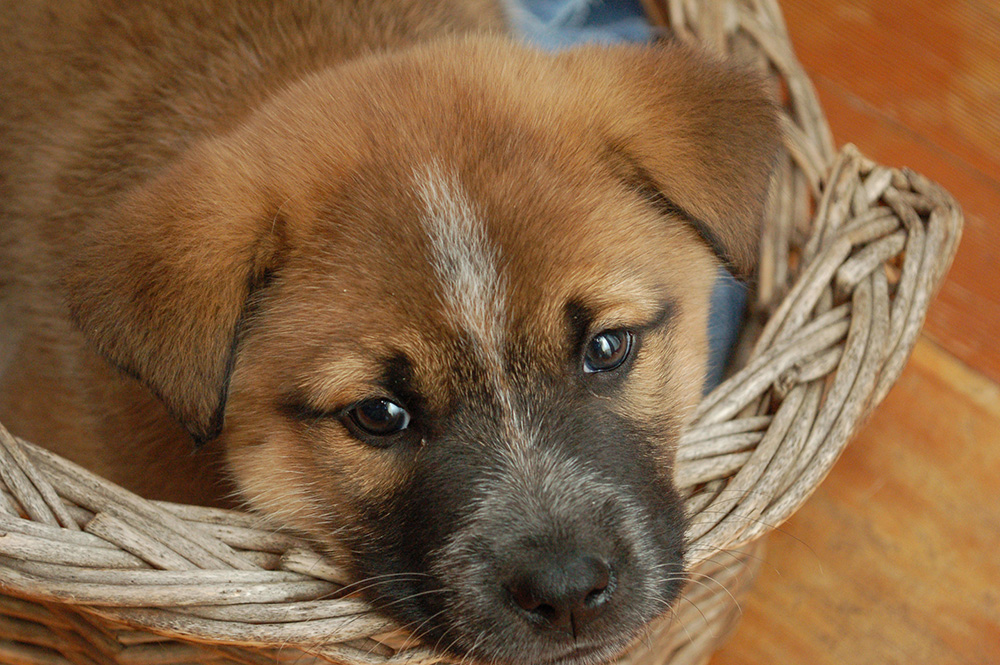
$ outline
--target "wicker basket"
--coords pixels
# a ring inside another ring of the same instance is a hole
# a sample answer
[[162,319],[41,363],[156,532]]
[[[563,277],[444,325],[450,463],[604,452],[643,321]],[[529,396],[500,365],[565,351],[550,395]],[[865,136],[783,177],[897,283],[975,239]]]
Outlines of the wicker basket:
[[[950,195],[918,174],[877,166],[848,145],[837,154],[811,85],[794,56],[775,0],[646,0],[649,15],[682,38],[754,63],[771,76],[784,107],[785,149],[774,184],[763,242],[753,319],[745,329],[743,368],[704,399],[679,448],[677,474],[688,503],[691,578],[683,601],[623,658],[625,663],[686,665],[705,662],[736,623],[738,597],[748,589],[761,558],[762,536],[791,516],[824,478],[853,432],[892,387],[914,343],[929,303],[954,255],[963,221]],[[299,662],[430,664],[443,658],[406,637],[390,621],[343,592],[347,577],[296,537],[275,532],[250,514],[145,501],[42,449],[0,430],[0,662],[11,665],[158,665]]]

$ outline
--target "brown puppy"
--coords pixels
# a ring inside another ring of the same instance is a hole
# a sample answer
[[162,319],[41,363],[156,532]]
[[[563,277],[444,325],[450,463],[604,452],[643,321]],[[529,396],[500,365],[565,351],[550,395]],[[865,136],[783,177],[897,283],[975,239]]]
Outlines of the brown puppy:
[[719,260],[745,275],[753,269],[756,233],[778,134],[773,109],[755,79],[681,47],[592,47],[545,55],[480,31],[500,31],[500,12],[486,1],[356,2],[129,1],[31,2],[0,2],[0,420],[16,431],[153,498],[220,503],[233,488],[252,506],[311,535],[362,578],[387,575],[368,592],[371,600],[442,648],[480,661],[592,663],[616,654],[675,598],[683,563],[683,513],[670,473],[677,434],[699,395],[705,364],[707,302]]

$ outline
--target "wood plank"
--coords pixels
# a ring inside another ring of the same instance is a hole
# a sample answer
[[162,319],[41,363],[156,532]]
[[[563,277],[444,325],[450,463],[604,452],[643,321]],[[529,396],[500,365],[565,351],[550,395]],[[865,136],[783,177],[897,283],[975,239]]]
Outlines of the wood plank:
[[771,549],[754,594],[746,604],[743,621],[730,644],[713,658],[712,665],[773,664],[850,665],[932,663],[936,665],[994,665],[1000,661],[1000,506],[996,482],[1000,475],[1000,387],[923,337],[900,381],[810,501],[771,538]]
[[953,153],[993,179],[1000,178],[1000,38],[1000,4],[994,1],[944,0],[783,0],[781,4],[800,63],[815,77],[823,77],[847,89],[891,119]]

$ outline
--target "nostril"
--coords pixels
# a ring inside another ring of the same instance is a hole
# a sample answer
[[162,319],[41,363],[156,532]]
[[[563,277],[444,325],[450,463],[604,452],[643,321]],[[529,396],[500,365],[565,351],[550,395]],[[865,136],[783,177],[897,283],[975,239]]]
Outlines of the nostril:
[[530,580],[526,577],[522,577],[508,587],[511,596],[515,602],[519,607],[527,612],[540,612],[544,613],[543,607],[545,607],[544,603],[536,599]]
[[590,583],[590,589],[584,600],[585,605],[592,606],[604,602],[611,579],[611,568],[603,561],[595,559],[589,563]]
[[606,586],[594,589],[585,597],[584,604],[588,607],[595,607],[604,602],[605,602],[605,596]]
[[537,615],[544,620],[550,622],[556,619],[557,611],[552,605],[546,604],[541,604],[531,610],[532,613]]

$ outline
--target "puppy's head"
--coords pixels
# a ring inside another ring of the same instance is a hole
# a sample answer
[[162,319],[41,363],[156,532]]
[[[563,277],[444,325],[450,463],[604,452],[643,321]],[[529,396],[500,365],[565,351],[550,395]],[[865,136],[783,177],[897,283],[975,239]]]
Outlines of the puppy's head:
[[671,478],[674,445],[703,381],[708,297],[719,261],[742,273],[750,272],[777,131],[773,111],[756,80],[680,48],[589,48],[550,57],[500,42],[456,41],[357,62],[303,81],[271,101],[231,134],[201,143],[132,195],[92,234],[66,280],[75,317],[103,354],[154,390],[198,439],[222,436],[235,478],[249,503],[307,532],[351,566],[372,601],[438,647],[479,660],[515,663],[594,662],[617,653],[674,600],[682,577],[684,516]]

